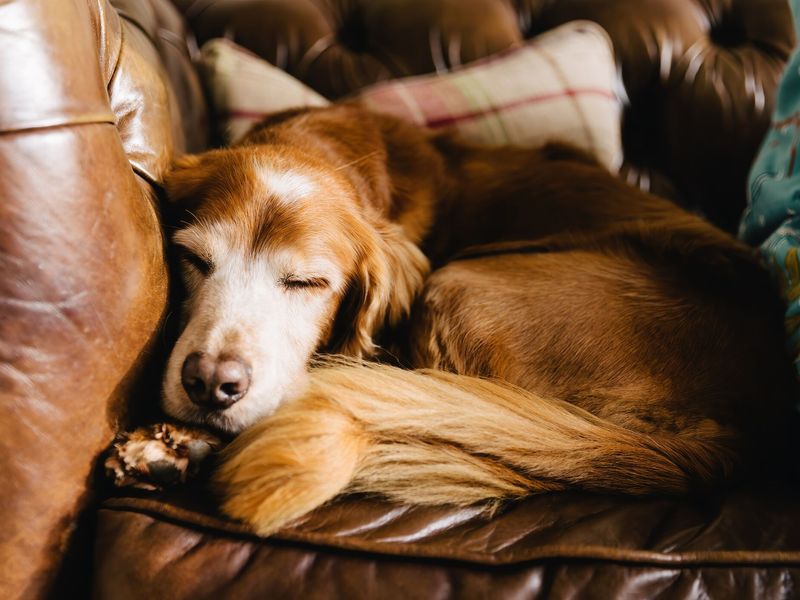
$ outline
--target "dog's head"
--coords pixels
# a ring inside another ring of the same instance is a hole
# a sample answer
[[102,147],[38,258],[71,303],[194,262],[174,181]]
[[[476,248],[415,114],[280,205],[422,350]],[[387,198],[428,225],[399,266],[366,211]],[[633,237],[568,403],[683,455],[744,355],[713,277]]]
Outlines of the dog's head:
[[355,356],[369,355],[374,349],[372,335],[386,320],[398,319],[408,308],[427,270],[427,261],[397,226],[381,218],[358,193],[345,174],[334,166],[283,147],[251,146],[210,152],[181,159],[165,181],[170,204],[181,215],[177,232],[172,237],[186,289],[182,332],[171,354],[163,381],[163,407],[168,414],[183,421],[201,423],[235,433],[272,412],[281,402],[302,391],[307,365],[314,352],[321,349]]

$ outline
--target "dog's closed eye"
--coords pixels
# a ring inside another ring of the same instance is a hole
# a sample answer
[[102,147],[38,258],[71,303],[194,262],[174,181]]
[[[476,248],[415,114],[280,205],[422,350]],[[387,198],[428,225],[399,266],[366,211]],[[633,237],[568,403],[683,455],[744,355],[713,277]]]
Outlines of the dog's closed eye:
[[303,277],[292,274],[283,277],[280,282],[287,290],[312,289],[321,289],[329,286],[329,282],[325,278],[317,277]]
[[210,260],[200,256],[186,249],[183,248],[181,256],[185,264],[192,268],[204,277],[206,277],[212,273],[214,267],[212,262]]

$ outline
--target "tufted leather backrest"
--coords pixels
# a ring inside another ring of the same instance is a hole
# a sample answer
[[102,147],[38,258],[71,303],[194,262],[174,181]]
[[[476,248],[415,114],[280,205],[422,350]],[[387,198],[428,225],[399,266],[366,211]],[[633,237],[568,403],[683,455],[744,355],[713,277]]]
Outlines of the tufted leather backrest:
[[787,0],[471,0],[173,0],[186,15],[200,42],[219,35],[229,37],[314,87],[323,94],[334,99],[386,78],[445,70],[504,49],[569,20],[590,19],[605,27],[614,42],[621,74],[629,100],[624,121],[624,138],[627,163],[623,173],[631,182],[699,208],[724,227],[732,230],[744,205],[746,172],[768,123],[775,87],[795,39]]
[[51,586],[78,514],[86,500],[93,460],[106,445],[139,378],[166,306],[167,292],[162,235],[152,182],[159,179],[175,152],[204,146],[205,109],[184,38],[183,21],[169,2],[158,0],[132,2],[122,19],[106,0],[8,0],[0,3],[0,308],[0,510],[0,598],[38,597]]

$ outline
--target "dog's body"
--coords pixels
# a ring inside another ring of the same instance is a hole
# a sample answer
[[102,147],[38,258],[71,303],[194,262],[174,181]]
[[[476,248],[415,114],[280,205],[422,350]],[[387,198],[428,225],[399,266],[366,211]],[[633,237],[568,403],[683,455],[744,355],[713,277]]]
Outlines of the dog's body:
[[[344,491],[378,492],[399,500],[429,503],[491,501],[570,486],[627,493],[682,492],[716,483],[776,449],[782,435],[790,376],[783,353],[780,311],[767,277],[748,248],[669,202],[630,188],[580,152],[553,145],[540,150],[475,147],[447,134],[433,134],[346,104],[326,109],[293,111],[267,119],[236,147],[183,159],[167,181],[168,196],[189,222],[175,238],[187,250],[188,323],[172,355],[165,379],[165,410],[176,418],[238,432],[266,416],[237,439],[217,475],[226,497],[225,510],[267,533]],[[365,358],[377,354],[376,340],[405,366],[449,371],[419,372],[347,362],[328,363],[303,374],[315,350]],[[230,370],[222,406],[207,407],[199,374],[216,386]],[[188,366],[192,353],[214,357],[209,366]],[[467,376],[497,378],[511,386]]]

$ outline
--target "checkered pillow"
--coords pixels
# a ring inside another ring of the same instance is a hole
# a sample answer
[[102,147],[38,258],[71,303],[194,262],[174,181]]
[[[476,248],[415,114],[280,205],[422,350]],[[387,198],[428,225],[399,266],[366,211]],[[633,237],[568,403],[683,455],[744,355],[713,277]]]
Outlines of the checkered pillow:
[[[463,137],[477,142],[535,147],[551,141],[568,142],[591,153],[611,170],[616,170],[621,162],[620,103],[617,93],[618,81],[612,45],[605,31],[594,22],[575,21],[546,33],[521,46],[445,73],[398,79],[364,89],[356,96],[372,109],[432,128],[454,127]],[[229,131],[228,141],[235,140],[264,114],[297,105],[322,105],[325,101],[298,81],[229,42],[214,40],[203,46],[206,68],[216,107]],[[259,73],[260,83],[253,78]]]

